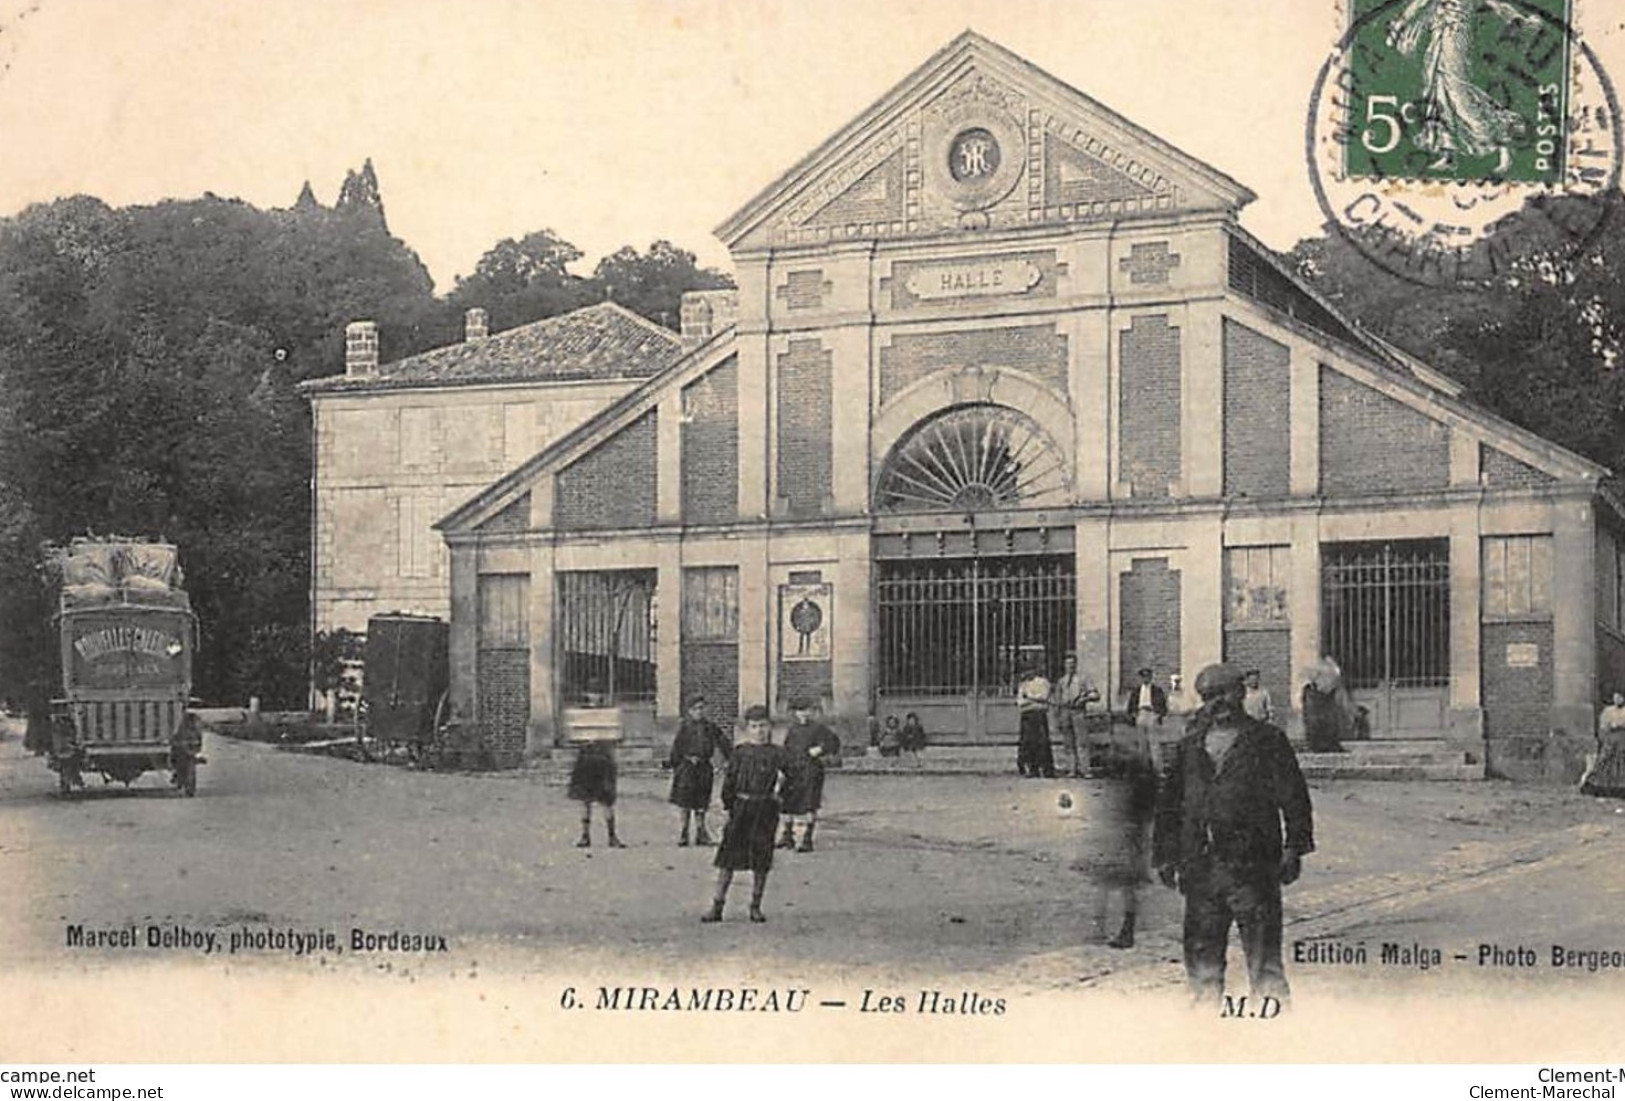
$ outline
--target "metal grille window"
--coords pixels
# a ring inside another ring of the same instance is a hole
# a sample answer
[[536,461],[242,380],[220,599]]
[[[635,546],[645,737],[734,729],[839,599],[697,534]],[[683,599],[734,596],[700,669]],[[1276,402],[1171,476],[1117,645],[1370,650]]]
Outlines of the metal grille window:
[[736,642],[738,637],[738,570],[734,567],[704,567],[685,569],[683,577],[684,588],[682,612],[683,640],[691,642]]
[[1449,682],[1449,541],[1441,540],[1331,544],[1322,547],[1323,650],[1339,663],[1349,688],[1444,686]]
[[1039,426],[1021,413],[1000,406],[984,404],[956,407],[919,425],[895,447],[881,474],[876,494],[877,508],[888,511],[968,511],[1063,503],[1069,495],[1066,462],[1060,450]]
[[1286,546],[1229,547],[1225,552],[1226,572],[1226,625],[1233,626],[1284,627],[1288,625],[1287,586],[1290,548]]
[[1076,586],[1072,559],[1067,556],[1024,556],[1005,559],[991,558],[882,563],[876,596],[879,637],[879,693],[886,696],[1013,696],[1024,664],[1030,660],[1041,660],[1050,675],[1059,667],[1060,658],[1074,646]]
[[1552,609],[1552,583],[1553,557],[1552,538],[1548,535],[1492,537],[1483,538],[1483,615],[1493,617],[1549,616]]
[[615,571],[567,571],[558,573],[558,619],[557,642],[562,695],[566,704],[600,706],[653,700],[656,686],[656,573],[652,570],[623,570]]

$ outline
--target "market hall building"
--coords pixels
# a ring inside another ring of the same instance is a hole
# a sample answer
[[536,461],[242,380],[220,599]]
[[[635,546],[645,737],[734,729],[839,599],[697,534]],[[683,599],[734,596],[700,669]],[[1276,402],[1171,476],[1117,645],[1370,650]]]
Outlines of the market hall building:
[[[717,231],[734,256],[737,304],[712,291],[684,303],[691,351],[482,491],[439,523],[449,550],[454,705],[478,719],[508,760],[566,741],[584,706],[617,705],[633,739],[669,730],[687,696],[703,691],[719,715],[808,696],[859,737],[866,716],[918,712],[936,742],[1014,742],[1016,677],[1034,659],[1054,674],[1067,651],[1117,705],[1142,666],[1162,680],[1222,658],[1258,669],[1279,705],[1289,705],[1322,652],[1338,659],[1378,738],[1431,739],[1512,776],[1571,769],[1577,744],[1589,740],[1599,687],[1625,686],[1617,509],[1599,486],[1608,471],[1465,401],[1453,381],[1367,337],[1306,288],[1237,223],[1249,190],[986,39],[967,31],[731,217]],[[708,327],[707,312],[737,307],[733,323]]]

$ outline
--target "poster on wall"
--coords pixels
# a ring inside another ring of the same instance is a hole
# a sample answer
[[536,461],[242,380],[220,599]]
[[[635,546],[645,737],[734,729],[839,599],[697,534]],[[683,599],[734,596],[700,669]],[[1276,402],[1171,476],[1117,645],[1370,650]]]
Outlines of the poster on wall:
[[829,661],[831,655],[830,631],[832,603],[832,585],[828,583],[794,583],[780,586],[779,609],[779,654],[783,662]]

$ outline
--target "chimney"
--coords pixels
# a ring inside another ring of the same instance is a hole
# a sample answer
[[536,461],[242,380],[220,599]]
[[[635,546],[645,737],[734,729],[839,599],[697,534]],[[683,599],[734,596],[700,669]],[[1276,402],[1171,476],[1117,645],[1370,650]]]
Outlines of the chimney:
[[348,323],[346,330],[346,377],[370,377],[377,375],[379,364],[378,330],[376,322],[364,320]]
[[681,298],[680,309],[681,340],[685,350],[690,350],[706,342],[723,329],[735,323],[738,312],[737,290],[731,289],[686,292]]
[[486,309],[474,307],[468,309],[465,314],[465,341],[470,343],[483,340],[489,335]]

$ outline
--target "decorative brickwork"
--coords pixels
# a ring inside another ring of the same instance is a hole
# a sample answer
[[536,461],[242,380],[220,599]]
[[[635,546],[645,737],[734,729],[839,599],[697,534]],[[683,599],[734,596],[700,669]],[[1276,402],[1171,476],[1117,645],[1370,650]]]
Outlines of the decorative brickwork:
[[[1550,702],[1553,698],[1553,628],[1550,622],[1487,622],[1482,625],[1481,645],[1484,728],[1486,738],[1517,737],[1545,738],[1550,728]],[[1509,645],[1520,662],[1516,666],[1508,662]],[[1532,655],[1535,659],[1532,666],[1520,663]]]
[[[806,227],[821,228],[854,227],[872,226],[877,223],[901,222],[904,216],[905,171],[903,155],[900,150],[872,169],[803,223]],[[859,228],[859,235],[867,235]]]
[[1292,695],[1293,679],[1291,667],[1289,630],[1283,629],[1264,630],[1227,628],[1224,634],[1224,660],[1245,670],[1258,669],[1260,673],[1260,684],[1270,692],[1275,714],[1275,725],[1285,727],[1287,714],[1298,705]]
[[[1051,134],[1045,136],[1045,206],[1050,207],[1102,204],[1115,204],[1118,210],[1154,209],[1156,200],[1155,183],[1137,181],[1124,172],[1108,164],[1097,154],[1080,148]],[[1113,155],[1103,146],[1099,146],[1098,154]]]
[[775,296],[791,310],[816,309],[822,306],[824,298],[833,290],[833,284],[825,279],[821,269],[788,272],[785,283],[776,290]]
[[776,711],[781,713],[788,710],[790,703],[799,698],[806,698],[814,702],[831,700],[833,691],[833,671],[832,662],[781,662],[778,667]]
[[1167,558],[1134,559],[1131,570],[1119,575],[1120,619],[1120,684],[1124,689],[1138,682],[1137,669],[1148,666],[1153,669],[1158,683],[1166,687],[1169,673],[1180,671],[1181,637],[1181,571],[1170,570]]
[[1224,495],[1260,498],[1285,497],[1290,489],[1290,349],[1246,327],[1227,319],[1224,324]]
[[1322,365],[1320,397],[1320,450],[1321,492],[1328,496],[1358,496],[1400,491],[1444,488],[1449,482],[1449,429],[1435,420],[1331,368]]
[[778,423],[777,494],[790,516],[817,516],[825,512],[832,490],[832,354],[817,340],[794,340],[779,360],[777,396]]
[[1181,255],[1170,252],[1168,242],[1135,243],[1131,248],[1131,255],[1119,260],[1119,270],[1129,275],[1131,285],[1166,285],[1170,280],[1170,273],[1181,265]]
[[1136,316],[1131,328],[1120,333],[1119,419],[1120,480],[1129,483],[1133,497],[1168,497],[1170,484],[1181,480],[1181,376],[1179,328],[1169,325],[1166,315]]
[[530,517],[531,499],[529,493],[525,493],[480,526],[479,530],[486,533],[522,532],[530,529]]
[[1551,484],[1554,480],[1552,476],[1529,465],[1493,447],[1480,445],[1480,468],[1484,484],[1492,488],[1531,488]]
[[698,693],[706,697],[708,716],[728,731],[739,714],[738,665],[738,646],[734,643],[702,643],[684,641],[681,651],[681,695],[685,703]]
[[657,480],[657,413],[653,410],[614,435],[558,474],[555,499],[554,526],[562,530],[651,526],[656,520]]
[[730,359],[684,389],[682,397],[684,416],[682,435],[682,516],[685,524],[728,523],[738,519],[738,409],[737,360]]
[[1051,325],[1026,326],[939,333],[898,335],[880,352],[881,400],[883,405],[910,385],[945,367],[1015,368],[1038,378],[1065,395],[1068,389],[1068,340]]

